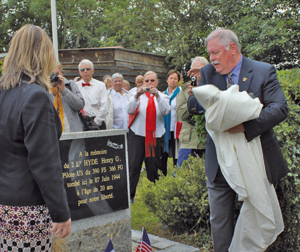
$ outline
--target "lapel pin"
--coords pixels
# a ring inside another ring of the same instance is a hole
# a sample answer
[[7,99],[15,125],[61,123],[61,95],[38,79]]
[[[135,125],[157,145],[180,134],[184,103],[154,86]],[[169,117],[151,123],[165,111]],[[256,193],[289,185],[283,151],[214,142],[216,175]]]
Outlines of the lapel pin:
[[243,81],[244,83],[247,79],[245,76],[243,79]]

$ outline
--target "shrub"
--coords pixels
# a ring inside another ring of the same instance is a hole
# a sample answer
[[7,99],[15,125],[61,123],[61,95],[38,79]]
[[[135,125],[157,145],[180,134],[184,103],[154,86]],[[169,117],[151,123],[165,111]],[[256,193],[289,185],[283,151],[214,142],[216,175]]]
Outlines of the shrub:
[[206,183],[206,179],[204,167],[204,159],[190,157],[188,161],[184,161],[180,169],[176,168],[171,168],[173,174],[169,174],[165,177],[162,175],[156,184],[152,183],[144,178],[143,185],[141,192],[141,198],[156,215],[160,218],[162,222],[168,225],[169,230],[177,234],[186,232],[191,233],[198,233],[201,245],[210,246],[211,240],[210,233],[208,197]]
[[278,237],[276,241],[267,250],[268,252],[287,251],[299,251],[300,245],[300,201],[299,197],[300,193],[300,178],[299,180],[300,172],[300,131],[299,127],[300,123],[300,109],[299,105],[300,97],[300,91],[299,87],[300,83],[300,69],[294,69],[290,70],[283,70],[278,72],[278,78],[287,99],[288,100],[289,112],[287,119],[279,125],[273,128],[278,139],[285,159],[288,166],[289,171],[288,175],[278,182],[275,186],[283,217],[285,229]]
[[300,131],[299,127],[300,123],[300,107],[292,102],[291,104],[289,101],[289,112],[288,117],[285,122],[282,123],[274,128],[282,149],[283,154],[287,163],[289,170],[289,174],[285,177],[275,186],[283,217],[285,229],[278,237],[275,243],[268,248],[268,252],[275,251],[273,252],[282,251],[299,251],[300,245],[300,197],[299,199],[300,191],[300,144]]
[[300,88],[299,90],[300,82],[300,69],[293,69],[289,70],[282,70],[278,72],[278,78],[282,86],[282,88],[288,101],[290,102],[294,101],[297,104],[299,104],[300,100]]
[[206,146],[207,137],[207,133],[205,125],[206,123],[205,119],[205,115],[203,114],[201,115],[195,115],[194,114],[193,119],[195,119],[195,130],[197,134],[198,140],[198,145],[202,146]]

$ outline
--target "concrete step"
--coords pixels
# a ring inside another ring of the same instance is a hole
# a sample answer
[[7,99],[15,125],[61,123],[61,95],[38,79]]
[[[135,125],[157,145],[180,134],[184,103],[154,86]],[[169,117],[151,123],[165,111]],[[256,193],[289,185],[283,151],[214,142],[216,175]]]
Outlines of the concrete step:
[[[176,242],[163,238],[154,235],[148,234],[149,239],[152,247],[153,252],[157,251],[162,252],[200,252],[200,249],[187,245]],[[142,236],[142,231],[132,230],[132,252],[135,252],[138,245]]]

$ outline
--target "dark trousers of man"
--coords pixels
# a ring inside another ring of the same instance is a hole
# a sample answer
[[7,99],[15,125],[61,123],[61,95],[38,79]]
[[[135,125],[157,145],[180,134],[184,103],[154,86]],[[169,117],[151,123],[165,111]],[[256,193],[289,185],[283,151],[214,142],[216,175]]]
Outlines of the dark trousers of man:
[[[165,152],[162,153],[161,160],[161,169],[160,169],[165,176],[167,175],[167,164],[168,158],[170,155],[173,159],[173,166],[176,166],[177,162],[177,159],[175,159],[175,146],[174,131],[172,131],[170,132],[169,149],[169,153]],[[162,146],[162,150],[163,148],[165,146]]]
[[137,186],[139,179],[143,160],[145,160],[146,171],[147,173],[147,177],[151,182],[155,182],[158,178],[158,170],[160,167],[160,159],[162,150],[161,149],[161,142],[163,141],[163,137],[159,138],[156,138],[155,157],[145,157],[145,137],[140,136],[135,134],[131,129],[129,129],[128,140],[128,149],[129,161],[130,183],[130,196],[132,200],[135,195]]
[[233,236],[234,228],[234,206],[235,202],[236,194],[231,188],[226,181],[219,168],[215,179],[213,182],[207,181],[208,192],[210,208],[210,213],[211,233],[212,235],[214,252],[227,252],[231,242]]

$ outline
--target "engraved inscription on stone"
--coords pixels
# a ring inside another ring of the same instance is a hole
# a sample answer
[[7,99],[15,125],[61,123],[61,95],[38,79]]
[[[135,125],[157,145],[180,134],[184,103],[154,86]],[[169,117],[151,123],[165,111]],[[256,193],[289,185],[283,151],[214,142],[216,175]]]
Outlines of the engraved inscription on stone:
[[111,136],[88,138],[84,139],[64,140],[60,140],[60,152],[62,163],[63,176],[67,193],[71,214],[72,220],[80,219],[128,208],[127,174],[126,171],[125,139],[124,135],[119,135],[115,136]]

